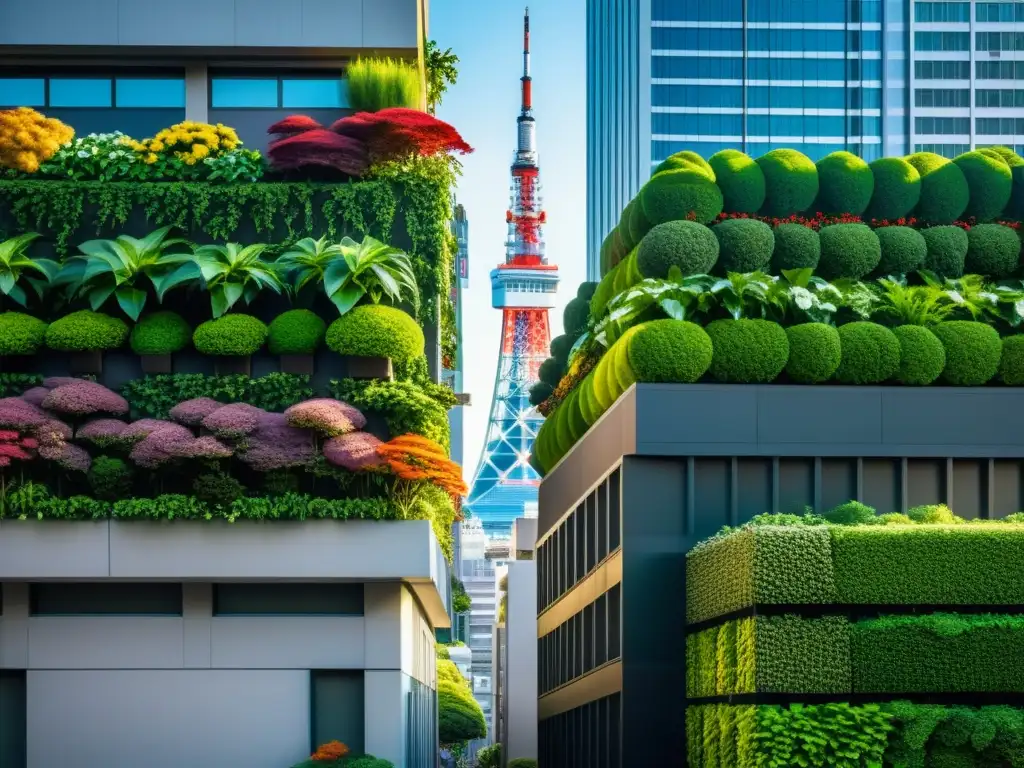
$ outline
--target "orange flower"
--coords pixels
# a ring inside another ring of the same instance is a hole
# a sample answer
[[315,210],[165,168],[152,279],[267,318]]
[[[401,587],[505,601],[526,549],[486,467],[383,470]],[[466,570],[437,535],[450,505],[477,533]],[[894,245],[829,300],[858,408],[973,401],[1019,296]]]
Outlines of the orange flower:
[[321,745],[311,757],[312,761],[323,762],[331,762],[339,760],[349,754],[350,750],[346,745],[336,740],[331,742]]
[[468,493],[468,488],[462,478],[461,467],[447,457],[445,450],[437,443],[422,436],[407,434],[395,438],[377,447],[378,455],[384,460],[389,470],[400,479],[412,482],[430,482],[445,490],[455,498]]

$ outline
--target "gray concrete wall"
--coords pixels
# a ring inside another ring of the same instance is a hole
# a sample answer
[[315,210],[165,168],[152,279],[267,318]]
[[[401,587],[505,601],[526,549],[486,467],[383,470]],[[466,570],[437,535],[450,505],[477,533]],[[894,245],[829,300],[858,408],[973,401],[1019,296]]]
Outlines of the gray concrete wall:
[[29,46],[122,46],[164,48],[322,48],[417,49],[419,0],[292,0],[284,5],[276,0],[178,0],[170,14],[165,3],[149,0],[49,0],[45,23],[40,23],[37,5],[13,1],[0,3],[0,45]]
[[508,600],[506,622],[506,642],[507,664],[505,672],[505,687],[506,729],[503,754],[503,760],[519,758],[537,758],[538,693],[537,678],[537,593],[536,564],[532,561],[516,561],[508,564]]

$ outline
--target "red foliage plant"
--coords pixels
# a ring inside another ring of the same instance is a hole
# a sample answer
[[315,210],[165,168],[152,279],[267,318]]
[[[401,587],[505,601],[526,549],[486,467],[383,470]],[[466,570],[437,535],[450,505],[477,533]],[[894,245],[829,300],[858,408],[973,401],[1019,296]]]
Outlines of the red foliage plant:
[[344,743],[336,740],[319,746],[316,751],[312,754],[311,759],[316,762],[333,762],[341,759],[349,754],[350,750]]
[[285,136],[272,142],[268,148],[268,156],[273,167],[282,171],[291,171],[316,166],[326,167],[351,176],[360,177],[367,171],[369,164],[366,146],[358,140],[332,132],[321,127]]
[[38,447],[38,443],[34,438],[21,436],[17,431],[9,430],[0,430],[0,467],[8,467],[13,460],[28,460],[34,457],[31,451]]

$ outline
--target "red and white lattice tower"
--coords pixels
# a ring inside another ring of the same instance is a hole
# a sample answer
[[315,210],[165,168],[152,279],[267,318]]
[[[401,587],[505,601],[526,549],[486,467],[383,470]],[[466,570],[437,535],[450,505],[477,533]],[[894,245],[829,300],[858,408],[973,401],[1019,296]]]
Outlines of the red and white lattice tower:
[[524,18],[524,60],[521,111],[517,119],[517,146],[511,168],[512,183],[510,207],[506,215],[508,226],[505,261],[491,272],[492,305],[503,312],[501,347],[486,441],[465,508],[482,521],[486,533],[493,536],[509,535],[513,520],[535,507],[539,477],[529,463],[532,445],[543,418],[529,402],[529,390],[538,380],[539,365],[549,356],[550,334],[548,311],[554,306],[558,280],[557,267],[546,260],[542,233],[545,217],[541,202],[535,120],[532,108],[529,13],[527,8]]

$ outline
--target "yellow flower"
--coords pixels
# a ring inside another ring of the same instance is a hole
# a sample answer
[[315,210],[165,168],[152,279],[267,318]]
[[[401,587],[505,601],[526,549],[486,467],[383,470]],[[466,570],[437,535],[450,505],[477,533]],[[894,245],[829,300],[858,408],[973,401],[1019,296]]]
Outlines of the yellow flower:
[[195,144],[192,149],[192,153],[197,159],[201,159],[207,157],[210,152],[209,148],[201,144]]
[[152,165],[158,161],[158,155],[152,153],[146,154],[145,160],[146,164]]
[[159,140],[155,140],[150,143],[149,148],[151,152],[158,152],[162,151],[165,147],[163,142]]

